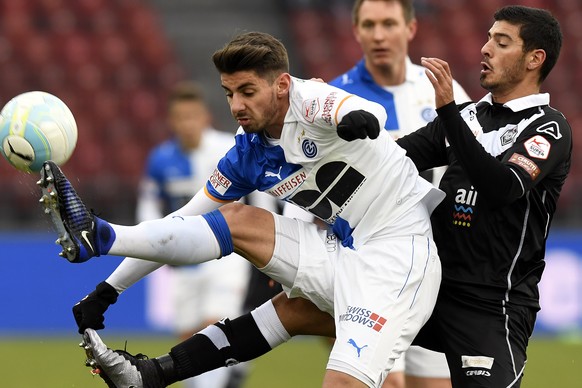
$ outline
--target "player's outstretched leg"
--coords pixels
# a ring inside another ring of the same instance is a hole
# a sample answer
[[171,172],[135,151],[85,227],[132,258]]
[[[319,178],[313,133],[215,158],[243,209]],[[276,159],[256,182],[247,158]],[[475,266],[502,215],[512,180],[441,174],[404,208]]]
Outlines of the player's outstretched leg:
[[162,373],[155,364],[153,360],[142,354],[132,355],[126,351],[109,349],[103,342],[94,329],[86,329],[83,337],[84,341],[80,344],[85,350],[87,356],[86,365],[93,368],[93,373],[99,374],[110,388],[163,388],[167,386],[162,377]]
[[40,202],[44,207],[45,213],[50,214],[51,219],[57,230],[58,236],[56,243],[62,246],[63,250],[59,255],[74,263],[81,263],[101,254],[106,254],[113,240],[114,232],[108,224],[88,211],[69,181],[55,163],[51,161],[46,161],[41,170],[41,179],[36,183],[41,187],[42,195]]

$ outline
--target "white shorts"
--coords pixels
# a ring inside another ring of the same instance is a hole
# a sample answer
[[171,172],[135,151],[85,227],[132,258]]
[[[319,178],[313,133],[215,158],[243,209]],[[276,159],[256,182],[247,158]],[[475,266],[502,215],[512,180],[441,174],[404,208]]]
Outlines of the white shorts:
[[346,373],[373,387],[380,386],[396,359],[406,350],[422,326],[431,315],[437,296],[441,278],[441,268],[436,247],[429,237],[416,235],[380,239],[370,242],[355,250],[343,247],[335,240],[335,236],[328,236],[311,223],[275,215],[275,252],[268,265],[261,270],[282,284],[289,297],[303,297],[311,301],[321,309],[334,316],[336,324],[336,340],[326,368]]
[[435,352],[418,346],[412,346],[398,359],[397,359],[390,373],[401,372],[411,376],[426,378],[450,378],[450,373],[444,353]]

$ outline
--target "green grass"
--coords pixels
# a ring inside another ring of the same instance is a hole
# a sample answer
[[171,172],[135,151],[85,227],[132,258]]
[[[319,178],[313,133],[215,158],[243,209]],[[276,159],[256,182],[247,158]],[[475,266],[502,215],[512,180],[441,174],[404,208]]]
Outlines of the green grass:
[[[88,368],[84,367],[84,355],[82,349],[77,347],[80,337],[51,337],[43,338],[37,336],[29,338],[0,337],[0,385],[4,388],[62,388],[77,387],[81,388],[106,387],[98,377],[92,377]],[[274,388],[317,387],[321,385],[327,358],[328,347],[321,338],[298,338],[278,348],[267,355],[251,363],[251,372],[244,388]],[[549,387],[572,388],[580,386],[580,379],[575,371],[582,367],[582,342],[549,340],[537,338],[531,341],[525,379],[521,387],[530,388],[545,388]],[[135,353],[140,352],[153,356],[165,353],[175,344],[175,339],[168,337],[128,337],[128,350]],[[115,348],[124,348],[124,338],[104,335],[104,339],[109,346]],[[176,384],[171,387],[179,388],[181,384]]]

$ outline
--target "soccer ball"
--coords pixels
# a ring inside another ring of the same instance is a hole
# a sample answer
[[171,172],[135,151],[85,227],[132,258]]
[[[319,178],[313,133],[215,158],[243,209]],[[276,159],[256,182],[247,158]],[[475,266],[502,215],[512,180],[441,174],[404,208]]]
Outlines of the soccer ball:
[[2,109],[0,113],[0,151],[7,161],[19,170],[27,172],[39,172],[44,161],[51,160],[60,165],[66,162],[72,154],[75,148],[78,136],[76,123],[72,113],[63,101],[51,94],[40,91],[31,91],[19,95],[11,99]]

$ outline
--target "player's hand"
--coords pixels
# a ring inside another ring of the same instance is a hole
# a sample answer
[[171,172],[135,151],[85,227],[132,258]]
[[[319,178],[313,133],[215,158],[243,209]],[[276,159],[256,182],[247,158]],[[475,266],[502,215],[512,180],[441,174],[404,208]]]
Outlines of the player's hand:
[[117,291],[110,285],[104,281],[97,285],[96,289],[74,305],[72,309],[75,320],[78,326],[78,333],[83,334],[86,328],[90,328],[97,330],[104,328],[104,314],[110,305],[115,303],[119,295]]
[[442,107],[453,101],[454,101],[453,84],[453,77],[448,63],[445,61],[438,58],[426,58],[424,56],[421,60],[421,64],[426,68],[425,72],[435,90],[435,102],[436,108]]
[[377,138],[380,132],[380,126],[377,118],[372,114],[363,110],[359,110],[355,111],[352,111],[345,115],[337,126],[337,132],[339,137],[347,141],[352,141],[358,139],[364,139],[368,136],[371,140]]

